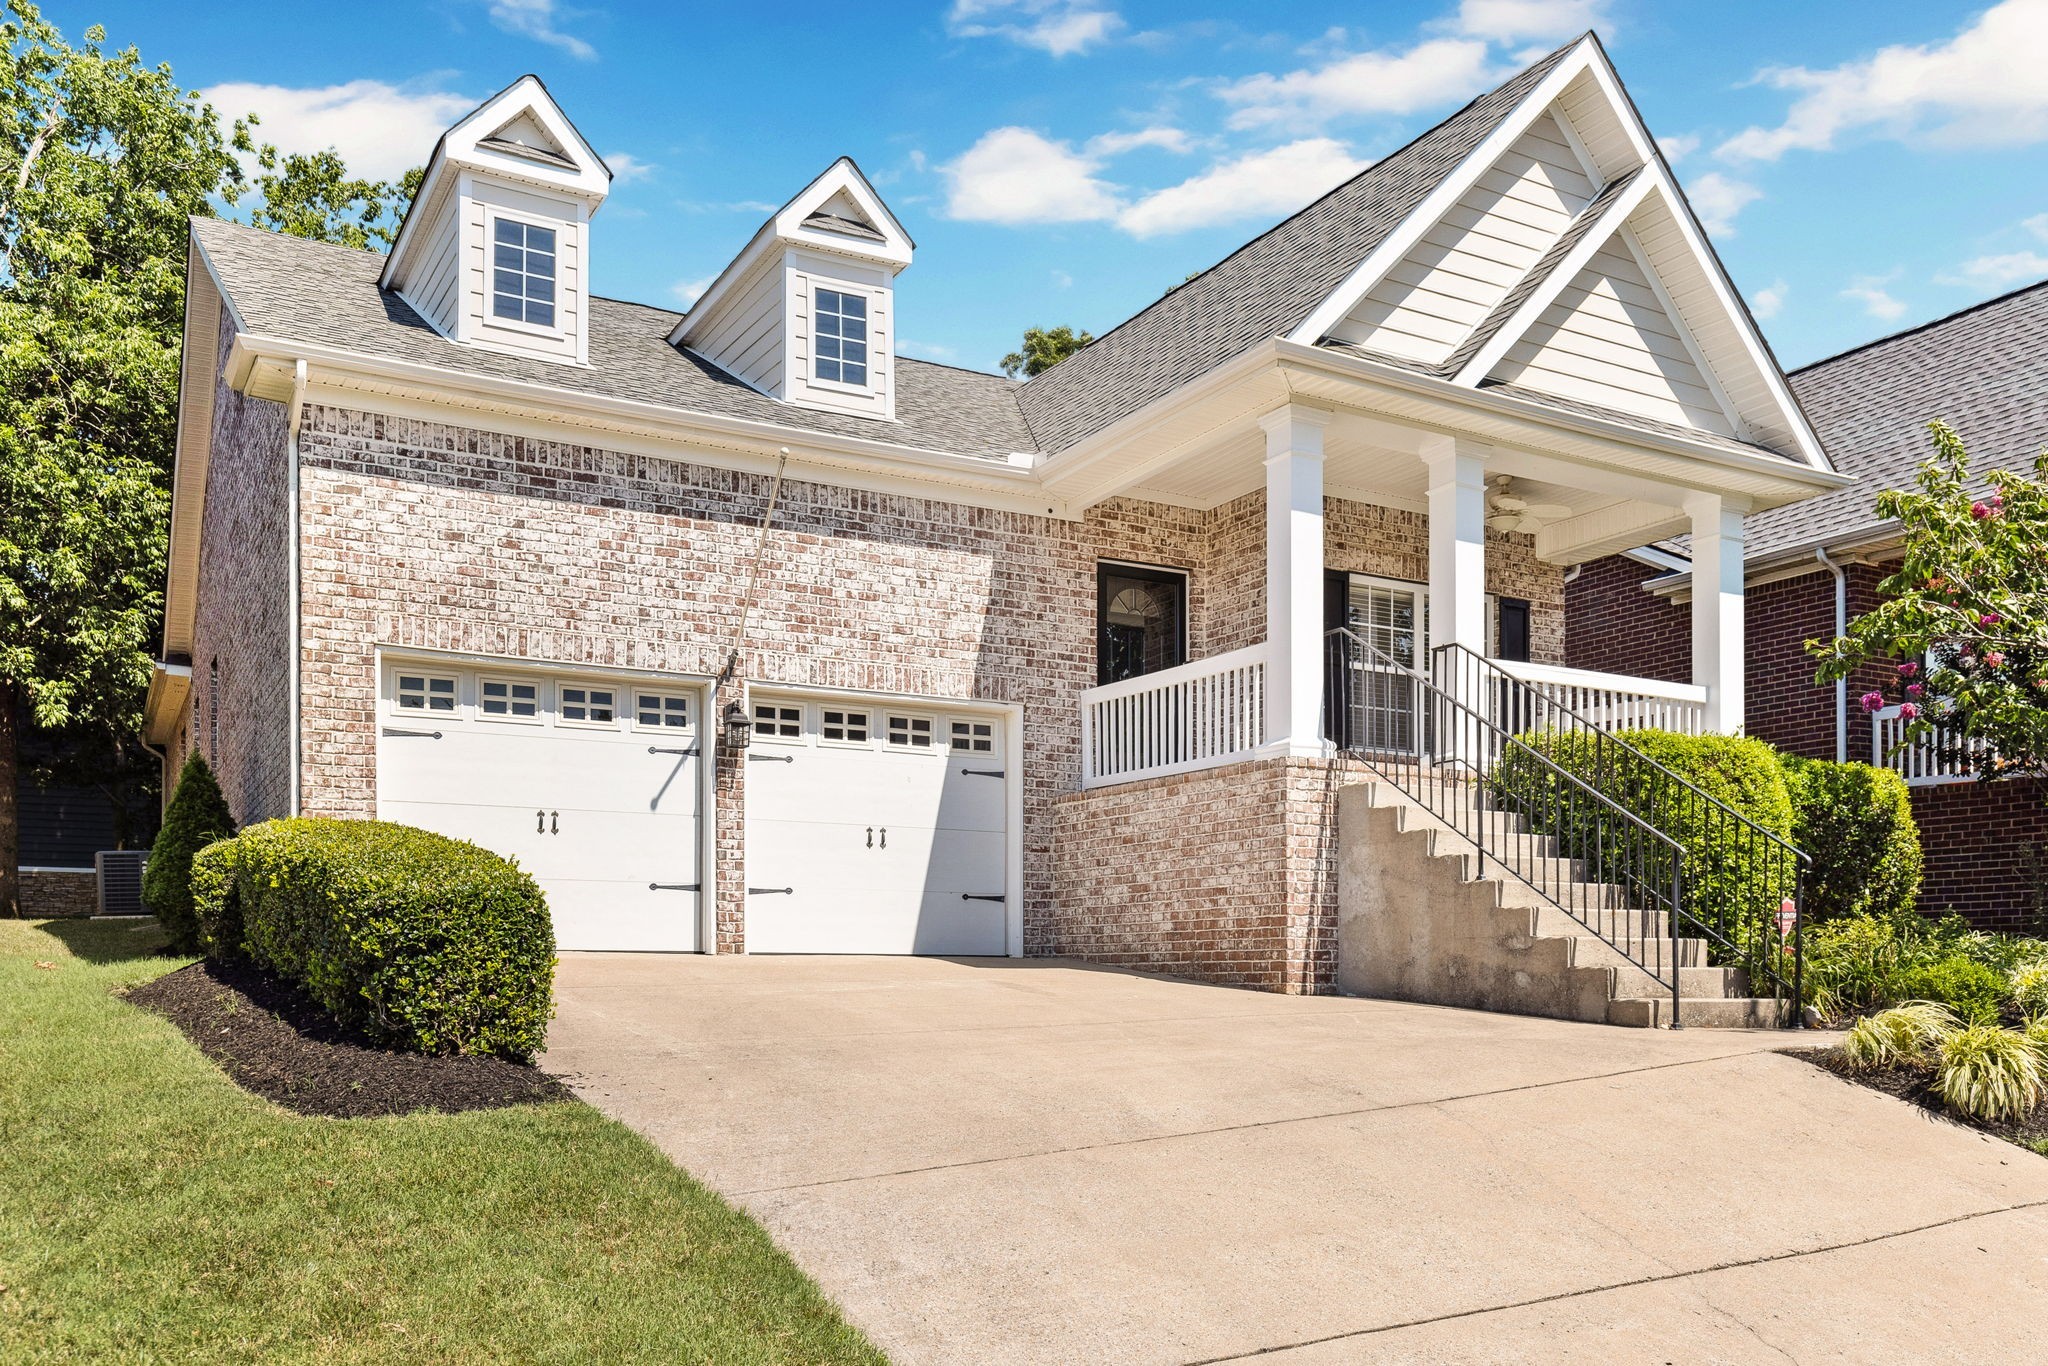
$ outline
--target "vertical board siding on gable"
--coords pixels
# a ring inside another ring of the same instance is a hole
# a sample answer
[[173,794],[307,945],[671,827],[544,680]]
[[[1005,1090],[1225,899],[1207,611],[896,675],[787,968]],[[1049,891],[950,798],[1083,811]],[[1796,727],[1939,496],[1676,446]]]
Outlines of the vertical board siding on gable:
[[1515,144],[1333,331],[1335,336],[1377,350],[1433,363],[1443,360],[1493,309],[1592,198],[1597,187],[1553,117],[1546,112]]
[[1618,237],[1605,245],[1542,315],[1528,335],[1516,342],[1490,378],[1729,436],[1736,435],[1711,388],[1691,358],[1690,348],[1625,242]]

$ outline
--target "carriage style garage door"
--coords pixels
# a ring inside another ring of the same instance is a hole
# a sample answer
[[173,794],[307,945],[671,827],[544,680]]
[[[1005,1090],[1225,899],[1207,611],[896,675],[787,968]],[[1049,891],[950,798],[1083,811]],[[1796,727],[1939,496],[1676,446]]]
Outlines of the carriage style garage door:
[[753,737],[746,753],[746,945],[749,952],[884,954],[1001,955],[1007,952],[1007,827],[1010,756],[1004,753],[1005,720],[1001,715],[853,699],[819,699],[756,695],[752,700]]
[[546,892],[560,949],[690,951],[700,948],[699,688],[673,682],[639,683],[598,677],[401,663],[385,668],[379,714],[378,795],[380,817],[474,842],[517,861]]

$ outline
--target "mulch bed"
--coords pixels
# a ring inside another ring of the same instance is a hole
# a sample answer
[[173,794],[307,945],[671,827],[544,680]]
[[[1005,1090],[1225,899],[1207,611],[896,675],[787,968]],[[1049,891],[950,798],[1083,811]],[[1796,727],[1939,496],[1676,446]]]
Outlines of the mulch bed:
[[1937,1075],[1933,1066],[1907,1066],[1861,1071],[1851,1069],[1839,1048],[1788,1050],[1791,1056],[1800,1057],[1848,1081],[1899,1098],[1952,1121],[2038,1151],[2048,1140],[2048,1103],[2038,1107],[2030,1114],[2012,1121],[1983,1121],[1949,1111],[1935,1085]]
[[434,1111],[449,1113],[569,1099],[571,1095],[558,1080],[532,1067],[490,1057],[434,1057],[385,1049],[344,1030],[291,983],[244,962],[226,964],[205,960],[130,990],[127,999],[170,1020],[243,1088],[301,1114],[347,1119]]

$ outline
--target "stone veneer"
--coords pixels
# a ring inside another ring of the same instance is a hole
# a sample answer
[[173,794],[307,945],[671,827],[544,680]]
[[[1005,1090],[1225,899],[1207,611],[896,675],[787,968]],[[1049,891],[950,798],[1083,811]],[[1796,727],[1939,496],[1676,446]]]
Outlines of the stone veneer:
[[98,884],[96,871],[89,869],[24,868],[20,870],[20,914],[25,919],[73,918],[95,915],[98,910]]
[[[1293,991],[1327,984],[1332,907],[1320,890],[1322,855],[1295,849],[1276,859],[1289,871],[1239,893],[1234,914],[1214,910],[1200,930],[1169,915],[1150,922],[1162,941],[1146,952],[1126,904],[1167,857],[1128,863],[1121,891],[1104,880],[1099,834],[1078,835],[1076,869],[1058,891],[1054,853],[1062,822],[1097,832],[1102,792],[1055,807],[1079,786],[1077,694],[1094,683],[1094,576],[1097,559],[1122,559],[1188,570],[1191,653],[1215,654],[1263,639],[1263,494],[1257,491],[1208,512],[1116,499],[1072,521],[799,481],[785,483],[754,599],[743,673],[750,681],[1020,703],[1024,717],[1025,950],[1133,962]],[[301,423],[303,789],[306,812],[366,818],[375,812],[375,649],[408,647],[703,676],[717,671],[731,642],[769,481],[762,476],[667,459],[310,405]],[[207,662],[221,656],[221,734],[202,737],[240,821],[281,812],[288,750],[276,738],[286,672],[274,604],[282,603],[282,409],[223,393],[209,496],[194,673],[204,719]],[[1331,499],[1326,533],[1331,566],[1420,581],[1426,577],[1426,517]],[[717,949],[743,949],[743,767],[721,749],[716,779]],[[1562,571],[1535,561],[1527,537],[1494,537],[1488,587],[1533,600],[1539,658],[1563,658]],[[1267,778],[1239,791],[1220,778],[1153,789],[1126,802],[1172,810],[1186,794],[1293,828],[1297,808]],[[1273,948],[1267,916],[1288,926]]]

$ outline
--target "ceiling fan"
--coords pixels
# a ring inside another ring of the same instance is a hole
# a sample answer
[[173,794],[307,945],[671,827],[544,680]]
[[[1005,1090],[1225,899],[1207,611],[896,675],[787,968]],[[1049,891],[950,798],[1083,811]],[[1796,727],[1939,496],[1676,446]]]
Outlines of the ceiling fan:
[[1532,533],[1549,523],[1572,515],[1572,508],[1562,503],[1532,503],[1526,498],[1512,492],[1513,482],[1509,476],[1501,476],[1496,481],[1488,500],[1487,528],[1496,532],[1511,533]]

